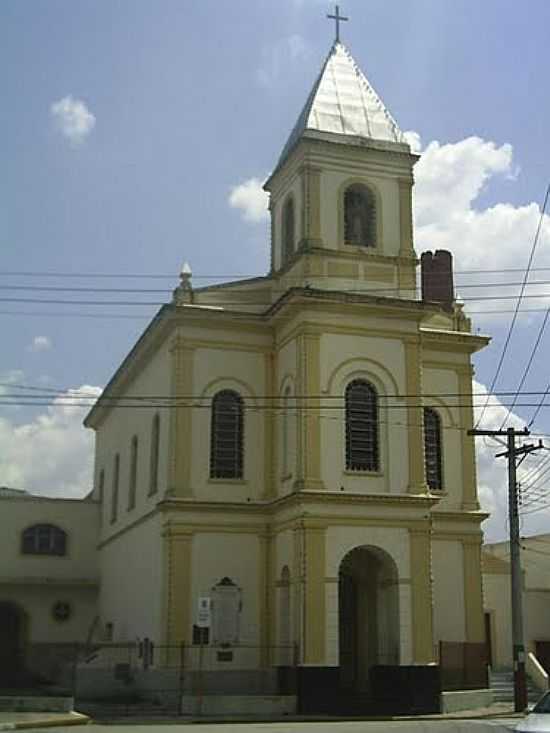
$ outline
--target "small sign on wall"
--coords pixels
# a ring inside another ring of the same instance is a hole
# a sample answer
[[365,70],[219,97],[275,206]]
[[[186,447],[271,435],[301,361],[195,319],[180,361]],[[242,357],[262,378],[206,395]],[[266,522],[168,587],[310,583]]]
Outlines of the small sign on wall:
[[199,597],[198,602],[197,626],[200,628],[210,628],[212,623],[211,602],[211,597]]

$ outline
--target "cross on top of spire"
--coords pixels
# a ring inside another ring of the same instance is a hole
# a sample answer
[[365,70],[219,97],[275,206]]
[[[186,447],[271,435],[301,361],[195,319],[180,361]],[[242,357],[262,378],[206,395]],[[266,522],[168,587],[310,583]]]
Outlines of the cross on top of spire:
[[335,7],[335,14],[333,15],[327,14],[327,18],[335,20],[336,28],[336,33],[335,42],[338,43],[340,42],[340,21],[349,21],[349,18],[344,16],[340,15],[339,11],[339,7],[337,4]]

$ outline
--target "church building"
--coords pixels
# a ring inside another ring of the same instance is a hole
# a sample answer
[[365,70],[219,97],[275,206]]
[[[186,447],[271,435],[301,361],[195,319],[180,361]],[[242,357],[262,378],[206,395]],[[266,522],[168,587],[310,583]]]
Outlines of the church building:
[[[446,251],[422,256],[422,295],[416,289],[418,257],[414,247],[412,215],[413,166],[419,159],[343,43],[335,41],[266,185],[271,219],[271,269],[266,276],[195,289],[187,266],[171,302],[163,306],[120,366],[84,423],[96,431],[95,496],[102,505],[99,612],[102,626],[114,641],[147,637],[162,645],[194,644],[199,633],[199,602],[212,623],[204,637],[209,645],[230,644],[257,648],[256,665],[289,663],[282,650],[293,646],[296,665],[329,672],[337,668],[350,685],[364,685],[375,665],[427,665],[435,661],[439,640],[484,642],[480,552],[482,514],[478,505],[472,425],[472,355],[489,341],[475,334],[453,295],[451,256]],[[225,668],[240,664],[237,650]]]
[[[472,424],[472,355],[488,343],[488,338],[471,333],[470,322],[454,299],[451,255],[443,250],[418,256],[414,246],[412,207],[413,173],[418,157],[346,47],[336,39],[265,187],[271,219],[271,265],[268,275],[195,289],[190,268],[185,266],[171,302],[163,305],[123,362],[84,421],[96,434],[93,504],[99,506],[97,600],[93,638],[109,643],[149,639],[160,651],[157,664],[170,657],[169,649],[201,649],[211,670],[294,668],[320,690],[335,684],[357,691],[369,689],[373,669],[406,667],[421,670],[437,662],[439,642],[485,642],[481,571],[482,513],[478,504]],[[421,264],[421,293],[417,285],[417,265]]]

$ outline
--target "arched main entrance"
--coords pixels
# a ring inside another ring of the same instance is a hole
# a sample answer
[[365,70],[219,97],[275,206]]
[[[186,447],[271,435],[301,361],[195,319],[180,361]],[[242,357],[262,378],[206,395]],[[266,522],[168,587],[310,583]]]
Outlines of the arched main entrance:
[[16,603],[5,601],[0,601],[0,648],[2,652],[2,664],[0,664],[0,688],[15,688],[20,685],[24,676],[24,644],[26,632],[26,616]]
[[339,659],[342,687],[356,691],[367,691],[369,684],[369,671],[372,666],[379,664],[399,665],[399,605],[397,568],[391,556],[379,547],[363,546],[352,550],[342,560],[339,571]]

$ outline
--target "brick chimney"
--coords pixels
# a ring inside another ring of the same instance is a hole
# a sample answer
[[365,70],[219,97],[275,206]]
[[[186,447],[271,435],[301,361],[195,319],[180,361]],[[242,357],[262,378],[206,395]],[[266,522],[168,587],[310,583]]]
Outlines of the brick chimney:
[[438,302],[445,310],[452,310],[454,299],[454,290],[453,275],[452,254],[446,250],[438,250],[433,253],[429,251],[422,253],[421,258],[421,275],[422,297],[423,301]]

